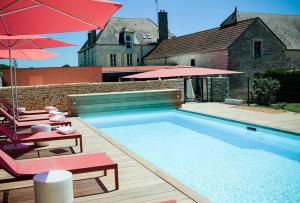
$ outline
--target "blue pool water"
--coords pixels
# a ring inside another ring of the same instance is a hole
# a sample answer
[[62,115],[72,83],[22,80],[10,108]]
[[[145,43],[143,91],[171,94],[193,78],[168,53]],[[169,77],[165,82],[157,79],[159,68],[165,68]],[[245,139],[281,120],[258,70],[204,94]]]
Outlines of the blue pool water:
[[120,113],[114,113],[103,115],[81,115],[82,118],[126,147],[197,192],[205,196],[214,202],[300,202],[300,137],[290,134],[258,127],[256,131],[246,130],[248,125],[210,117],[203,115],[190,113],[178,110],[158,110],[154,111],[147,111]]

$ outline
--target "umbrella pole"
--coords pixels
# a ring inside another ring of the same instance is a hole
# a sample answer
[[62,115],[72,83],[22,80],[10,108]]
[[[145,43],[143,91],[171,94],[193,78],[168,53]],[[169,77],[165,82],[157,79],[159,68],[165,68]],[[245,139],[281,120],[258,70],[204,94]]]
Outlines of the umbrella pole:
[[16,134],[16,126],[15,119],[16,121],[15,108],[14,93],[13,82],[14,84],[13,74],[11,56],[11,47],[9,47],[9,64],[10,68],[11,84],[11,89],[12,103],[13,111],[12,109],[13,119],[13,125],[15,136]]
[[18,117],[19,116],[18,113],[18,107],[19,107],[18,103],[18,99],[17,86],[16,74],[16,70],[17,68],[15,63],[14,66],[14,86],[15,90],[14,88],[15,94],[15,103],[17,111],[16,112],[16,116]]

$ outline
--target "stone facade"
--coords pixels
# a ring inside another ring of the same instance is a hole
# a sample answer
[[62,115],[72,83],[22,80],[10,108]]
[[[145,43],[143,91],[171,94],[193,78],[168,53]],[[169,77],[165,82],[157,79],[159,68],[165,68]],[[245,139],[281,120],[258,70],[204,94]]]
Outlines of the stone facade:
[[[96,33],[92,31],[88,34],[88,39],[79,51],[78,54],[78,62],[79,66],[104,66],[108,67],[133,66],[139,66],[144,65],[144,59],[158,44],[157,42],[159,38],[159,31],[162,27],[159,28],[152,20],[141,18],[128,18],[112,17],[103,30],[96,35]],[[116,64],[111,62],[110,55],[116,55]],[[127,63],[127,54],[132,56],[132,63]],[[170,33],[164,37],[171,38],[174,36]],[[168,26],[165,22],[162,26]],[[166,17],[166,13],[162,13],[165,17]],[[168,30],[166,27],[164,30]]]
[[85,63],[87,67],[88,66],[98,66],[111,67],[110,54],[116,54],[116,65],[117,67],[124,66],[128,66],[127,59],[127,54],[132,54],[132,66],[139,66],[143,64],[143,60],[145,56],[149,54],[155,47],[155,45],[135,45],[131,48],[129,49],[122,45],[98,45],[83,52],[79,52],[78,55],[78,60],[79,66],[84,66]]
[[[117,92],[128,91],[150,90],[167,89],[179,89],[182,91],[182,95],[184,95],[184,83],[183,79],[176,79],[172,80],[168,80],[146,81],[122,82],[118,83],[85,83],[58,85],[50,85],[34,86],[18,87],[18,92],[19,106],[26,107],[27,110],[43,109],[46,106],[52,105],[58,108],[63,111],[67,111],[67,96],[70,95],[80,94],[97,93]],[[10,87],[4,87],[0,89],[0,95],[10,99]]]
[[146,65],[185,65],[189,66],[193,64],[191,64],[191,60],[195,59],[195,66],[202,67],[214,68],[223,69],[227,69],[228,65],[228,54],[227,50],[217,50],[219,51],[205,52],[197,53],[185,54],[163,58],[155,59],[146,59],[145,62]]
[[[242,75],[232,76],[230,82],[230,88],[234,89],[247,88],[247,77],[250,77],[251,81],[255,73],[261,73],[266,70],[271,68],[286,67],[286,47],[270,30],[261,20],[257,20],[252,23],[242,35],[228,48],[228,65],[229,69],[234,70],[241,71],[245,73]],[[254,41],[258,40],[261,41],[262,47],[261,58],[255,58],[254,53]]]
[[291,68],[300,68],[300,50],[287,50],[286,53],[287,66]]

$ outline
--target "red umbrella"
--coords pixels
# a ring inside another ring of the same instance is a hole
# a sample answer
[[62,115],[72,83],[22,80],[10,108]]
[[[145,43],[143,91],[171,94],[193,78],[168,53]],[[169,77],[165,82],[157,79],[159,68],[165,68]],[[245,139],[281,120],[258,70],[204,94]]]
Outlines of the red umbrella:
[[[0,50],[0,59],[19,59],[36,60],[41,60],[50,58],[55,57],[60,55],[57,53],[44,50],[40,49],[17,49],[11,51],[11,56],[9,56],[8,52],[5,50]],[[18,107],[17,93],[15,89],[15,96],[17,107]],[[13,83],[12,78],[11,79],[11,83]],[[15,72],[15,76],[16,78],[16,74]],[[14,135],[17,136],[17,134]]]
[[[118,3],[114,3],[106,0],[0,0],[0,34],[5,35],[14,35],[35,34],[79,31],[86,30],[92,30],[104,28],[105,24],[109,19],[122,5]],[[11,55],[10,48],[9,50],[9,56]],[[12,65],[10,59],[10,67]],[[12,67],[11,69],[11,77],[12,75]],[[13,110],[14,108],[14,101],[13,103]],[[12,97],[13,95],[13,89],[12,91]]]
[[102,0],[0,0],[0,34],[10,35],[33,34],[64,32],[70,32],[86,30],[103,29],[109,19],[123,4]]
[[240,72],[227,70],[210,68],[199,67],[185,66],[175,66],[171,67],[167,67],[164,69],[156,70],[137,74],[126,76],[122,78],[140,79],[159,78],[185,77],[196,76],[201,76],[220,75],[239,74],[243,72]]
[[[14,59],[18,59],[37,60],[42,60],[50,58],[59,56],[59,54],[54,52],[46,51],[48,50],[36,49],[19,49],[17,50],[12,50],[11,53],[11,58]],[[0,59],[9,59],[9,55],[7,51],[5,50],[0,50]]]
[[0,50],[7,50],[12,49],[10,50],[17,49],[39,49],[50,48],[68,46],[76,46],[73,44],[69,43],[60,41],[45,37],[36,35],[18,35],[14,36],[0,35]]
[[[17,94],[13,87],[14,85],[16,89],[16,68],[13,73],[13,69],[11,61],[12,58],[17,58],[12,55],[15,50],[34,49],[52,48],[57,47],[69,46],[73,46],[75,44],[72,44],[40,36],[34,35],[24,35],[14,36],[0,35],[0,50],[6,50],[6,52],[9,52],[5,55],[9,60],[10,68],[11,84],[11,88],[12,100],[13,110],[15,107],[15,99],[17,98]],[[13,111],[13,116],[15,120],[15,111]],[[20,55],[21,51],[19,51]],[[16,98],[14,98],[15,95]],[[15,129],[15,124],[14,127]]]

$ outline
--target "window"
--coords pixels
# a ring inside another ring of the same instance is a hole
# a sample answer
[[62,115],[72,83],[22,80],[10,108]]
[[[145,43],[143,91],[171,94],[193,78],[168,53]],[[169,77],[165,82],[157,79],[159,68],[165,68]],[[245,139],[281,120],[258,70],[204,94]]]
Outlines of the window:
[[147,39],[152,39],[152,38],[151,34],[147,34],[146,37],[147,35]]
[[127,54],[127,66],[132,66],[133,64],[133,60],[131,59],[133,59],[132,55],[133,56],[132,54]]
[[133,46],[133,34],[131,33],[126,33],[125,38],[125,42],[126,48],[132,48]]
[[137,64],[139,64],[140,63],[140,59],[138,57],[137,59]]
[[111,67],[116,67],[116,54],[110,54],[110,61]]
[[191,59],[191,66],[195,66],[195,59]]
[[254,41],[254,58],[256,59],[261,58],[262,54],[262,42],[260,41]]

